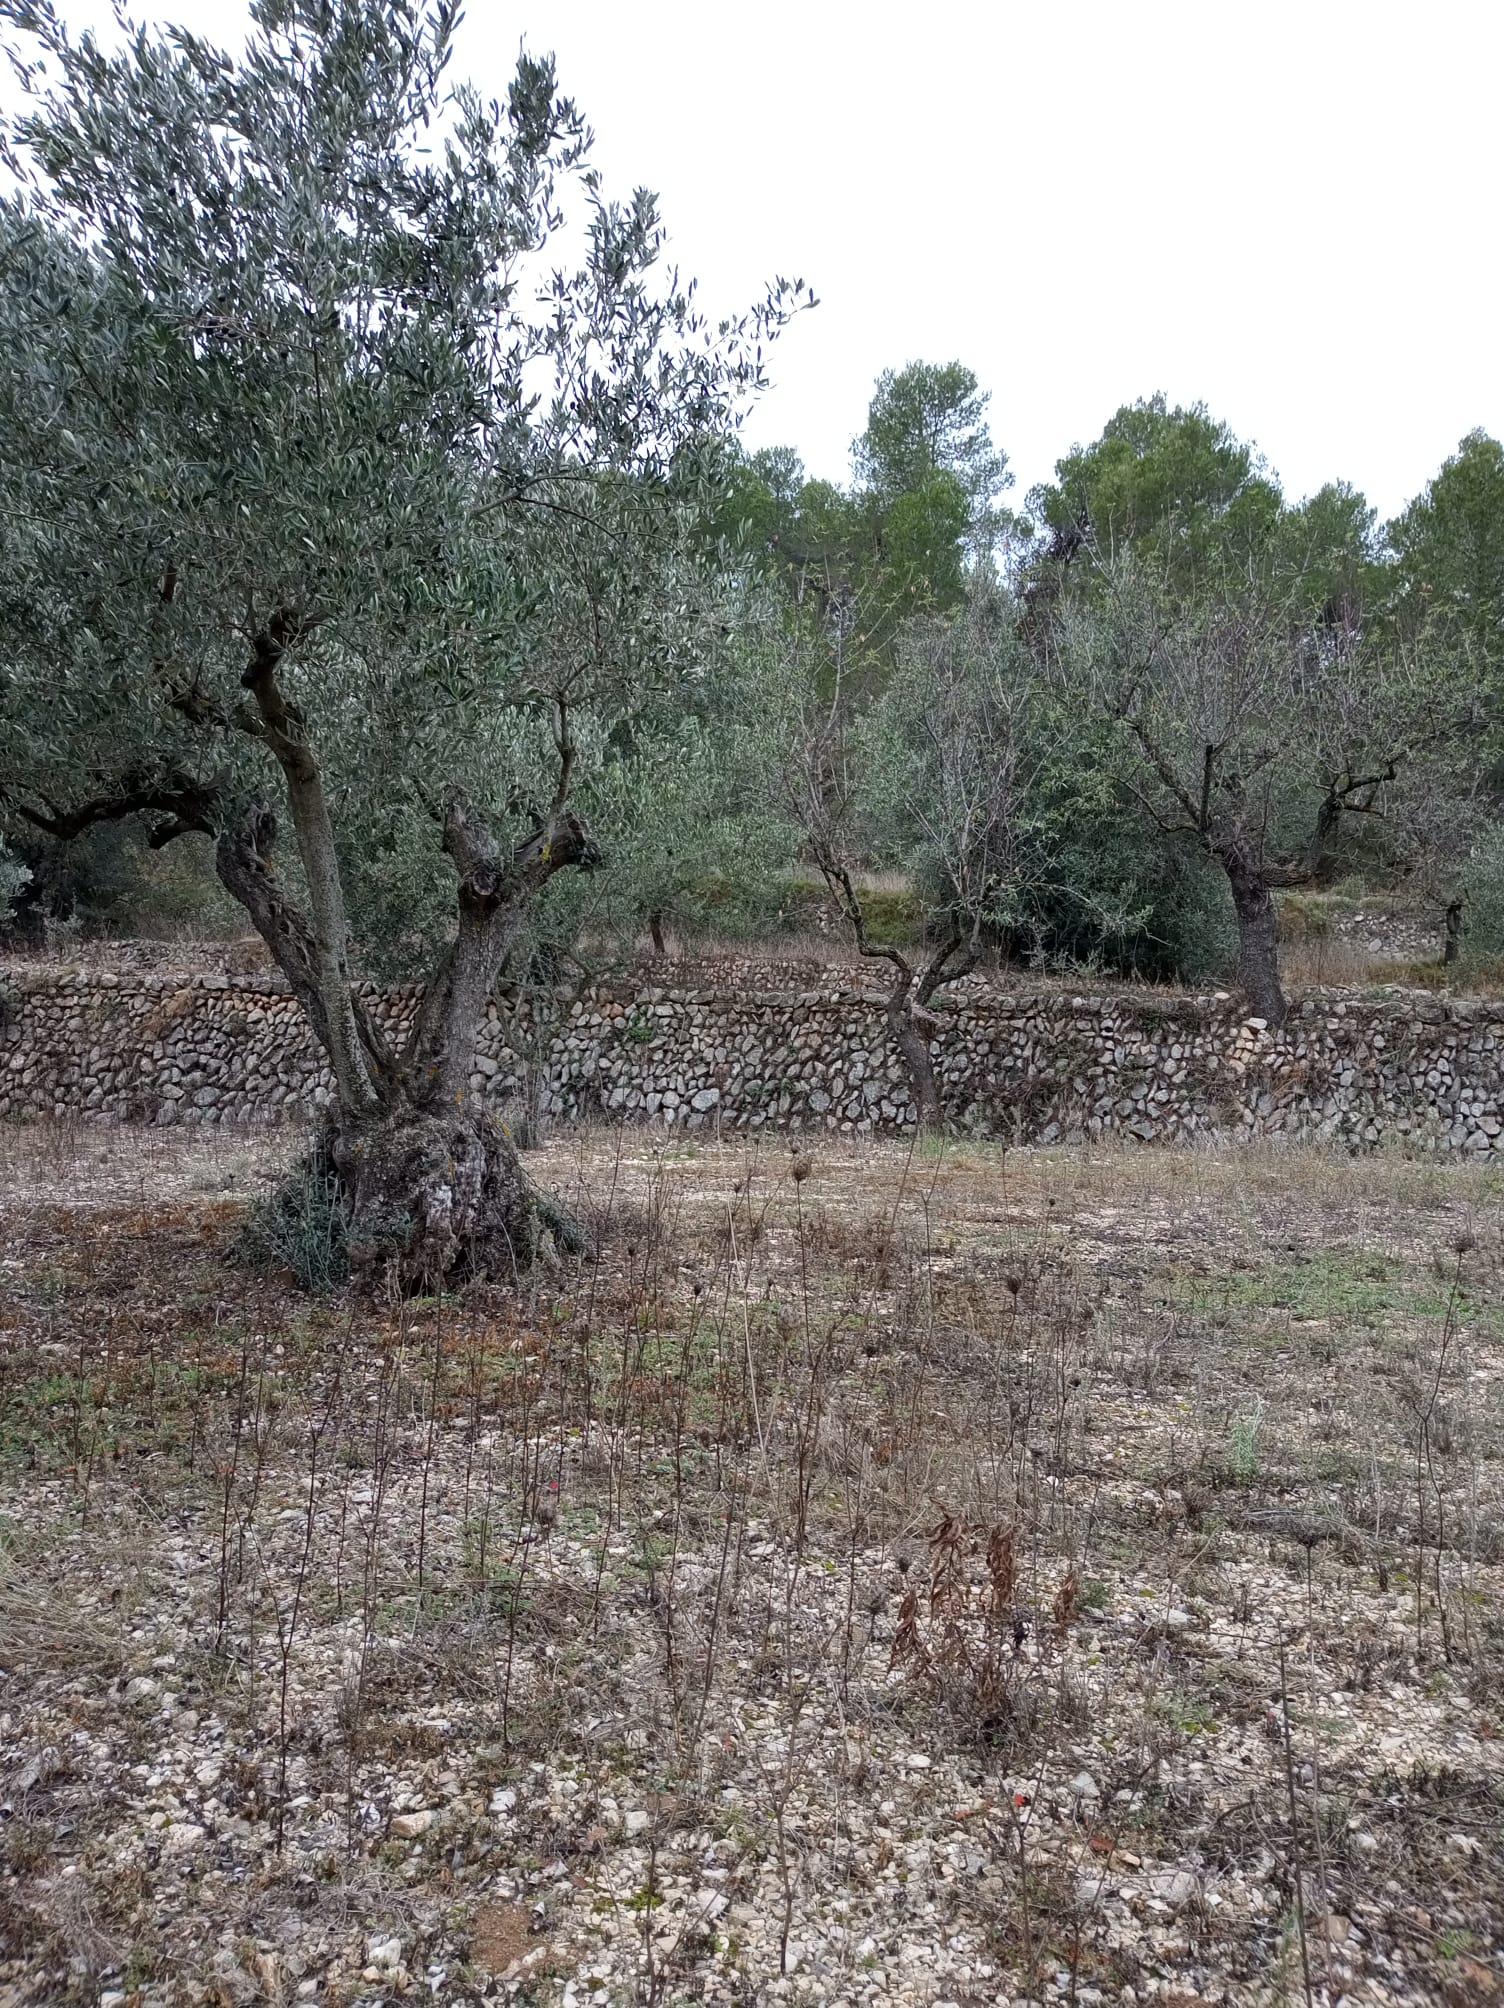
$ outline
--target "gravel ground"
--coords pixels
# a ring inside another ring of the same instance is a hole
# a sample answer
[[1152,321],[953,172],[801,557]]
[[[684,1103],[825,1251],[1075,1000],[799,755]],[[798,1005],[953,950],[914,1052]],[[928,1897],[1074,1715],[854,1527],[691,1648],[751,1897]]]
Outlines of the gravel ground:
[[80,1131],[16,1133],[0,1155],[0,2003],[755,2002],[1503,2001],[1504,1297],[1498,1174],[1474,1167],[1247,1151],[1199,1152],[665,1148],[640,1134],[560,1134],[535,1167],[595,1228],[598,1258],[517,1298],[388,1305],[341,1295],[314,1301],[231,1260],[247,1204],[272,1183],[295,1140]]

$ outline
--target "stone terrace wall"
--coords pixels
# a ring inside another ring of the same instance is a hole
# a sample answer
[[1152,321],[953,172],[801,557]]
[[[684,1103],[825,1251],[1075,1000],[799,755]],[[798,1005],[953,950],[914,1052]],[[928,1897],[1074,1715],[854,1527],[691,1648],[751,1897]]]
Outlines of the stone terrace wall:
[[[1430,1150],[1498,1151],[1504,1126],[1504,1005],[1446,1003],[1420,997],[1377,1003],[1316,997],[1299,1004],[1279,1035],[1226,999],[972,991],[943,1006],[936,1055],[947,1107],[973,1133],[1044,1142],[1120,1132],[1151,1141],[1227,1131],[1326,1137],[1361,1146],[1402,1137]],[[914,1115],[876,1000],[852,991],[741,994],[635,985],[556,1002],[553,1031],[525,1024],[528,1044],[546,1055],[545,1105],[553,1112],[702,1128],[901,1132]],[[328,1099],[331,1083],[292,1000],[275,976],[163,976],[30,968],[0,976],[0,1119],[74,1114],[162,1124],[264,1122],[307,1115]],[[502,1106],[519,1095],[523,1070],[494,1009],[471,1085]],[[379,1020],[398,1036],[418,1000],[411,987],[370,996]]]

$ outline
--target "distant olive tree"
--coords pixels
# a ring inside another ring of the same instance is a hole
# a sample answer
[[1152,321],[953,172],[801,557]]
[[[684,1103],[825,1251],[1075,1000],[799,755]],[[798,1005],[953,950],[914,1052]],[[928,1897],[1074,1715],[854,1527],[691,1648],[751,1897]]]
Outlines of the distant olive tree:
[[738,937],[754,932],[774,910],[795,850],[794,834],[765,794],[753,797],[725,765],[726,747],[698,722],[655,742],[647,768],[623,776],[612,798],[591,797],[601,805],[592,820],[614,865],[602,888],[601,923],[618,942],[634,945],[643,933],[655,958],[670,954],[669,934],[711,933]]
[[[670,689],[697,680],[712,558],[695,539],[740,402],[760,384],[762,344],[792,303],[782,290],[747,320],[707,330],[674,275],[657,272],[662,233],[649,195],[608,202],[589,163],[590,133],[546,61],[523,56],[501,103],[448,79],[457,0],[256,0],[245,54],[232,58],[184,31],[135,31],[117,54],[69,36],[48,0],[0,0],[27,99],[4,148],[20,191],[0,209],[0,794],[8,821],[64,839],[110,819],[139,818],[156,844],[198,835],[284,973],[329,1060],[336,1100],[324,1156],[357,1240],[411,1285],[517,1270],[552,1218],[471,1089],[477,1033],[492,987],[551,881],[598,858],[578,786]],[[392,1048],[363,1008],[351,976],[357,916],[378,957],[402,926],[419,857],[448,864],[450,916],[424,936],[431,970],[410,1039]],[[276,849],[282,815],[291,821],[297,860],[284,876]]]
[[1280,980],[1274,893],[1307,884],[1321,873],[1337,831],[1347,817],[1383,815],[1399,775],[1417,744],[1443,731],[1449,702],[1411,653],[1372,647],[1358,629],[1313,629],[1304,598],[1251,572],[1222,571],[1190,592],[1169,590],[1162,573],[1130,555],[1103,563],[1093,591],[1065,601],[1054,633],[1064,688],[1117,724],[1136,758],[1129,785],[1143,812],[1166,837],[1198,846],[1224,873],[1237,923],[1240,979],[1254,1013],[1278,1026],[1288,1008]]
[[[970,973],[1013,912],[1018,888],[1024,768],[1039,760],[1041,742],[1031,734],[1029,659],[1011,603],[980,584],[957,616],[916,621],[901,636],[891,677],[879,700],[864,714],[852,713],[840,677],[839,639],[800,633],[783,656],[780,702],[768,708],[780,725],[768,740],[787,812],[862,956],[890,971],[884,1006],[889,1033],[906,1069],[919,1125],[933,1129],[944,1117],[930,1046],[940,1022],[930,1007],[939,991]],[[928,940],[921,954],[873,937],[860,867],[884,853],[908,869],[923,900]]]
[[1495,820],[1479,827],[1448,888],[1450,896],[1447,907],[1446,963],[1466,966],[1504,961],[1504,826]]
[[[1386,867],[1437,924],[1443,966],[1448,968],[1497,957],[1504,949],[1504,888],[1496,775],[1487,736],[1481,730],[1460,732],[1448,743],[1422,747],[1400,777],[1387,830]],[[1475,684],[1478,715],[1483,714],[1481,684]]]

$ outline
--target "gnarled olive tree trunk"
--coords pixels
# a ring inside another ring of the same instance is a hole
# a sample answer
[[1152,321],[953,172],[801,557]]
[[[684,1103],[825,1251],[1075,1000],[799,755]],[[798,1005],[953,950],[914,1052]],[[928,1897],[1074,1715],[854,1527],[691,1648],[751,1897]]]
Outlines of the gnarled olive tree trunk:
[[1444,913],[1443,965],[1447,967],[1455,967],[1460,960],[1464,930],[1465,900],[1455,899],[1447,903]]
[[404,1290],[431,1290],[480,1276],[508,1282],[562,1245],[578,1245],[577,1229],[529,1181],[507,1131],[470,1089],[480,1026],[501,967],[525,926],[534,900],[554,872],[587,859],[589,835],[566,804],[571,754],[561,714],[559,782],[554,801],[534,834],[507,853],[459,789],[451,791],[444,811],[442,843],[458,874],[456,937],[430,981],[405,1048],[392,1051],[365,1010],[350,977],[348,926],[332,826],[321,774],[297,713],[277,688],[276,667],[288,635],[272,631],[260,638],[245,683],[256,703],[262,736],[281,766],[310,898],[306,917],[288,896],[273,867],[277,820],[268,802],[257,800],[217,831],[216,868],[223,886],[243,905],[295,994],[331,1064],[336,1100],[317,1148],[319,1167],[336,1180],[354,1269],[387,1277]]
[[[319,960],[309,924],[286,896],[270,862],[277,823],[267,804],[257,802],[216,843],[217,875],[246,908],[298,998],[335,1075],[335,1100],[314,1150],[320,1172],[335,1177],[354,1271],[385,1277],[405,1291],[432,1290],[479,1276],[509,1282],[573,1237],[566,1220],[533,1188],[506,1129],[468,1086],[488,988],[479,988],[490,953],[504,954],[526,915],[521,886],[500,873],[487,943],[467,940],[464,928],[427,994],[407,1046],[398,1054],[389,1049],[346,978],[332,1001],[318,981]],[[498,925],[504,909],[512,927]]]
[[885,1003],[885,1015],[891,1037],[908,1073],[919,1129],[927,1133],[940,1129],[944,1117],[930,1045],[939,1020],[915,996],[913,978],[906,972],[896,974]]

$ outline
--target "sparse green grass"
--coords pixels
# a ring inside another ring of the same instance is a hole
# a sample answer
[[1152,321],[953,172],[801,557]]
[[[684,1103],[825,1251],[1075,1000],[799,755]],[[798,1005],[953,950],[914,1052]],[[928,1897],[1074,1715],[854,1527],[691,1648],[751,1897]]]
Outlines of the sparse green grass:
[[1342,1254],[1317,1251],[1290,1261],[1275,1261],[1222,1274],[1178,1277],[1171,1281],[1166,1299],[1198,1313],[1216,1313],[1246,1333],[1252,1344],[1283,1336],[1291,1321],[1301,1325],[1321,1321],[1352,1332],[1379,1329],[1405,1330],[1452,1315],[1460,1330],[1476,1335],[1504,1339],[1504,1303],[1480,1301],[1476,1292],[1452,1283],[1437,1252],[1408,1259],[1378,1252]]

